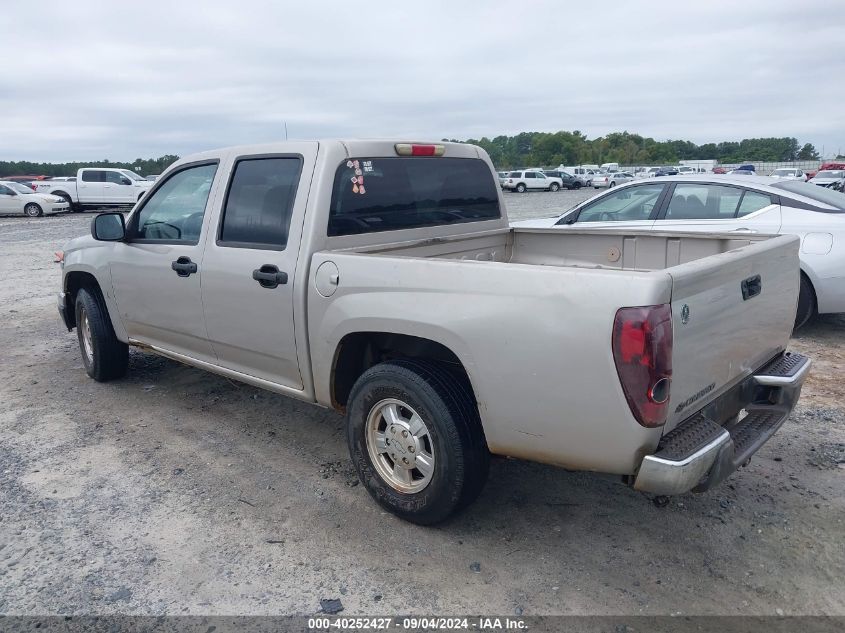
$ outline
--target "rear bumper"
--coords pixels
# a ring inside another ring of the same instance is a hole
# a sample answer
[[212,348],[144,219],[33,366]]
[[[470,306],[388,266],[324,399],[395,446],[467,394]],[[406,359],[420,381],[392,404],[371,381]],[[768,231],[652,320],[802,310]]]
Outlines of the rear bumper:
[[[747,461],[776,432],[789,416],[800,395],[801,388],[811,366],[810,360],[798,354],[787,353],[777,357],[740,384],[668,433],[662,438],[656,452],[643,458],[634,483],[634,489],[664,495],[682,494],[689,491],[702,492],[716,486]],[[731,415],[727,423],[720,425],[715,420],[740,409],[746,415]]]

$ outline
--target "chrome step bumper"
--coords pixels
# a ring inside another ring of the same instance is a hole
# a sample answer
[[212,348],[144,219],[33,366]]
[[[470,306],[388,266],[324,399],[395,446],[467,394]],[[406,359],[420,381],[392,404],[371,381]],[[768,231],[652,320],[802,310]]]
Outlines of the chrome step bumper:
[[810,359],[799,354],[785,353],[772,361],[746,380],[739,391],[750,394],[744,417],[740,416],[722,426],[706,416],[707,408],[686,420],[662,438],[655,453],[644,457],[634,483],[634,489],[665,495],[681,494],[689,491],[702,492],[719,484],[754,454],[785,422],[795,405],[811,365]]

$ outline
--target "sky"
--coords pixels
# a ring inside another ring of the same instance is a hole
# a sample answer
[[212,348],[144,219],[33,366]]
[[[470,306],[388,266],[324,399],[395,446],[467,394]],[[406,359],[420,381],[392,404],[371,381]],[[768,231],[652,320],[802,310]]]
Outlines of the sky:
[[0,160],[65,161],[108,159],[128,161],[170,154],[184,155],[214,147],[285,139],[305,139],[335,137],[399,137],[417,140],[482,138],[528,131],[580,130],[591,138],[622,130],[662,139],[682,139],[700,143],[766,136],[793,136],[831,155],[845,151],[845,6],[835,0],[665,2],[661,1],[546,2],[394,1],[325,2],[181,0],[117,3],[88,0],[39,0],[35,11],[30,0],[4,0],[5,30],[0,42]]

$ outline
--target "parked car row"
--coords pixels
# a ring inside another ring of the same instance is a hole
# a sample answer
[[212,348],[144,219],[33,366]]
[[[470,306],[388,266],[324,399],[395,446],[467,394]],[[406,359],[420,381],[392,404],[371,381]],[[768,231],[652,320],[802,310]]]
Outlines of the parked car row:
[[[75,176],[52,177],[40,176],[11,176],[0,180],[4,187],[0,195],[0,213],[24,213],[33,217],[65,211],[80,211],[86,208],[131,207],[153,186],[158,175],[143,177],[131,170],[119,168],[81,168]],[[34,192],[40,197],[30,197]]]

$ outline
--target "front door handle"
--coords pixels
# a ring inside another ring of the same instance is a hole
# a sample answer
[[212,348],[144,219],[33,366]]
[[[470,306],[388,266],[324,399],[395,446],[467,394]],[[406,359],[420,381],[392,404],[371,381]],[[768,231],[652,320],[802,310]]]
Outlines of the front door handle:
[[186,277],[197,272],[198,268],[196,263],[192,262],[190,258],[185,256],[181,256],[171,264],[172,270],[176,271],[178,276],[182,277]]
[[281,284],[286,284],[288,280],[288,276],[286,272],[280,272],[277,266],[265,264],[258,269],[254,270],[252,274],[253,279],[259,282],[262,287],[270,289],[278,287]]
[[738,228],[733,230],[732,232],[739,232],[754,233],[758,232],[756,230],[742,227],[744,228]]

